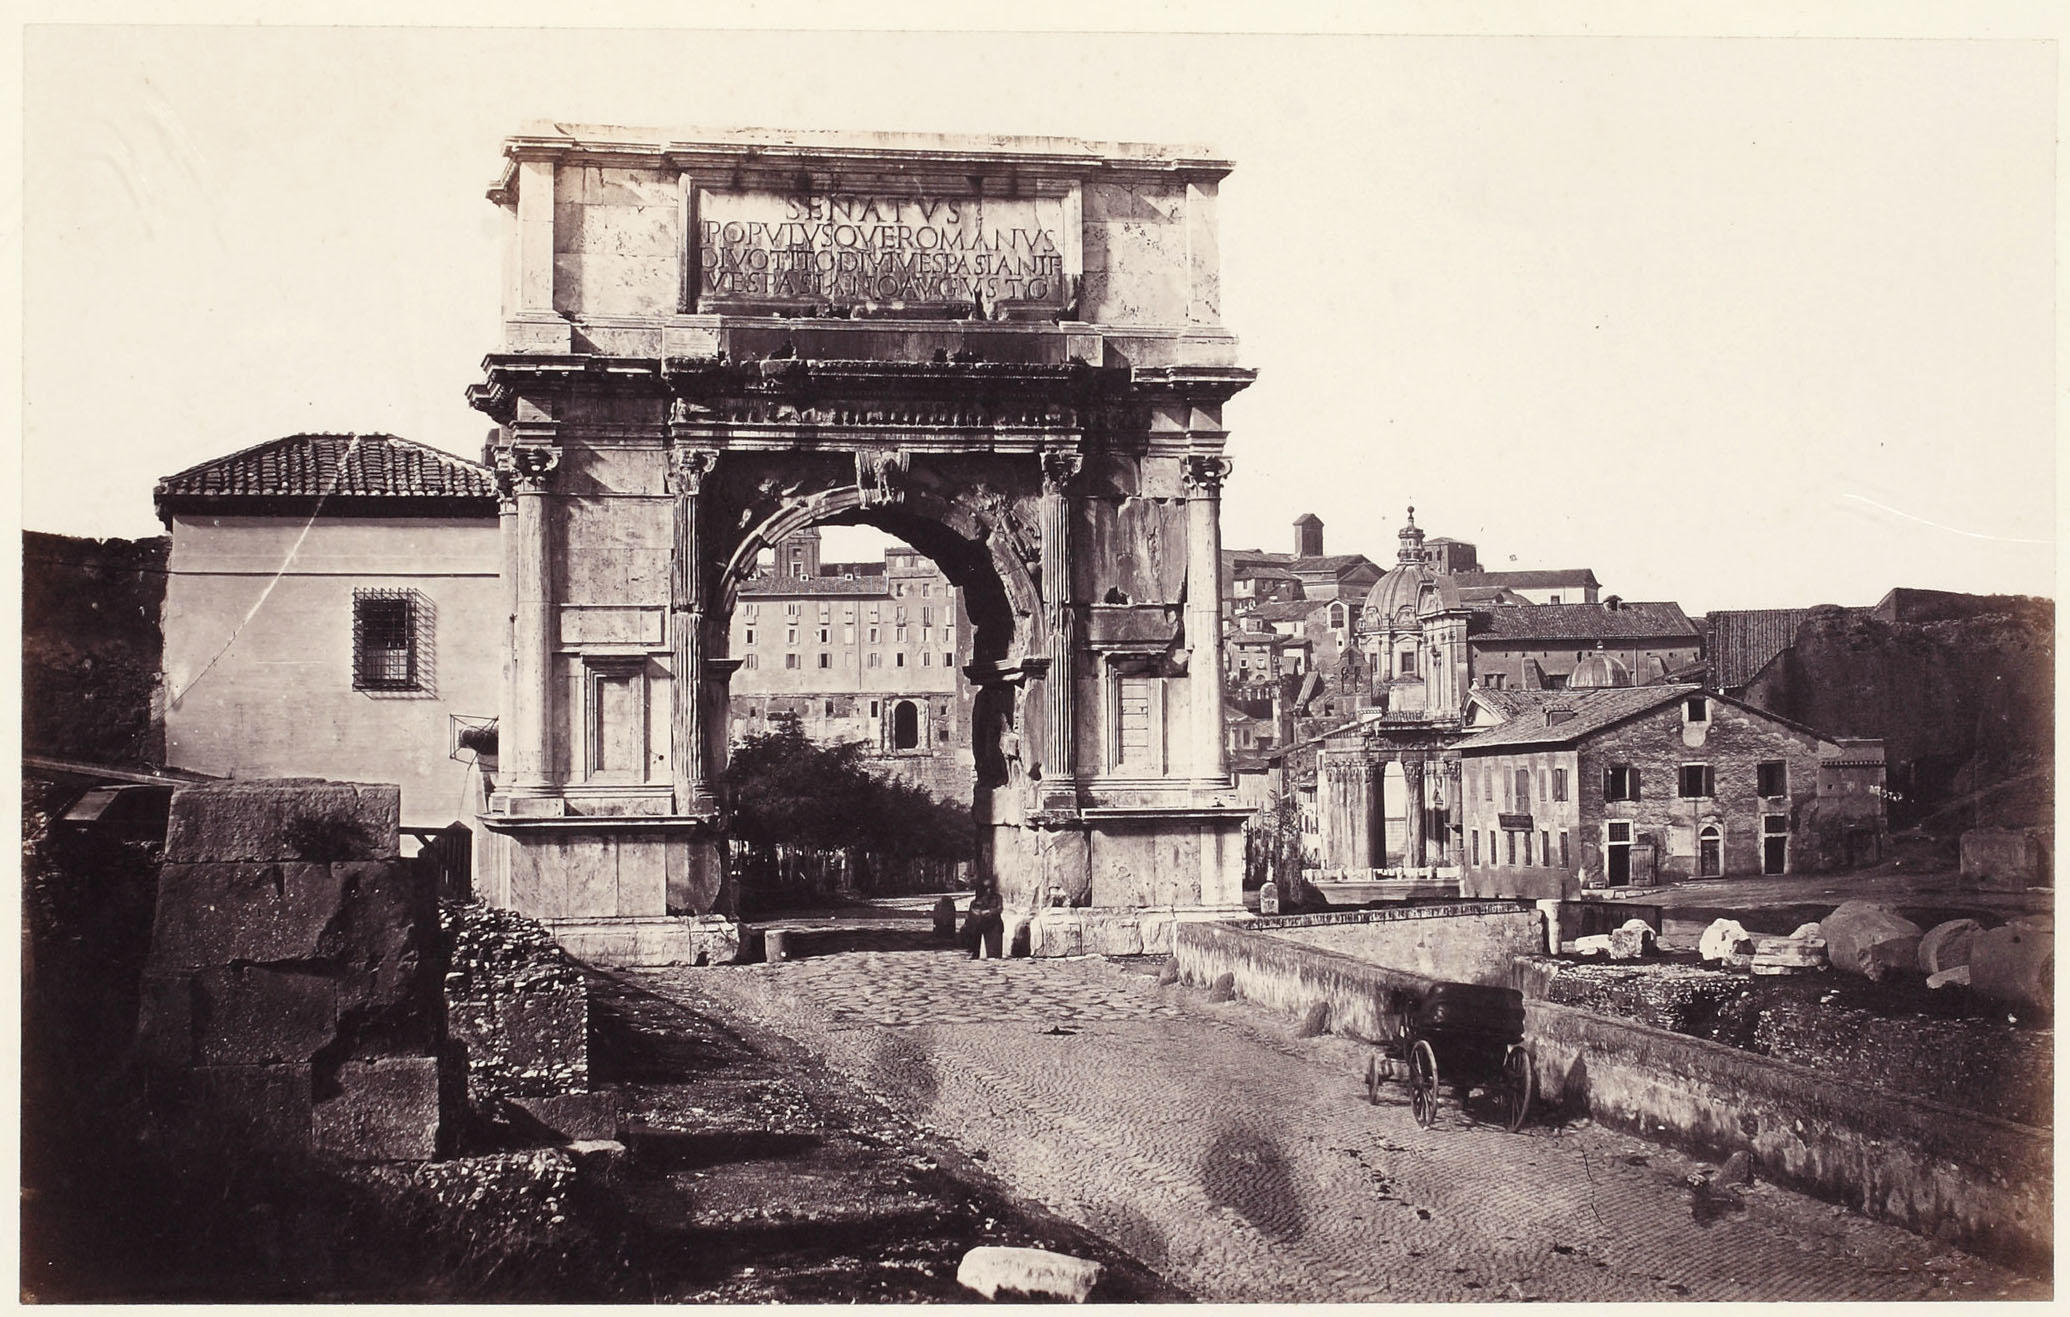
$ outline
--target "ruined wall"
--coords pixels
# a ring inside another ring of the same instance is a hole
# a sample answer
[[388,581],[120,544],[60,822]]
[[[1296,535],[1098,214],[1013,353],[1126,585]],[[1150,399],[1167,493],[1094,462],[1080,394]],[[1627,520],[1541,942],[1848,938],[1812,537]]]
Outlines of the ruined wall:
[[2053,819],[2054,661],[2054,605],[2045,599],[2006,599],[1998,611],[1963,618],[1899,624],[1837,610],[1818,610],[1800,625],[1791,648],[1745,690],[1747,702],[1818,728],[1827,735],[1883,739],[1890,764],[1893,827],[1921,826],[1950,837],[1968,826],[2043,826]]
[[121,765],[159,765],[165,761],[158,678],[168,538],[109,541],[25,531],[23,546],[23,749],[30,754]]
[[1496,907],[1411,907],[1337,915],[1301,916],[1258,921],[1248,926],[1262,934],[1338,952],[1372,964],[1440,980],[1511,986],[1516,957],[1541,949],[1545,939],[1540,915],[1534,908]]
[[264,781],[187,787],[174,794],[138,1024],[139,1047],[178,1123],[190,1127],[228,1120],[269,1146],[364,1161],[428,1159],[442,1147],[444,1110],[457,1096],[457,1075],[442,1071],[443,1021],[434,875],[397,857],[398,788],[312,781]]

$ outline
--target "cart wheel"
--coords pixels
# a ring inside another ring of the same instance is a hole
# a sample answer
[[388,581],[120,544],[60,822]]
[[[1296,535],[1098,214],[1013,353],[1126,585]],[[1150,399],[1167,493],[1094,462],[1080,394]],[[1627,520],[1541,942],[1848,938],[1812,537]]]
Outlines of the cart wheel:
[[1370,1056],[1365,1078],[1366,1092],[1369,1104],[1377,1105],[1379,1101],[1379,1091],[1383,1076],[1378,1057]]
[[1518,1131],[1526,1121],[1535,1092],[1535,1072],[1529,1052],[1522,1045],[1512,1044],[1505,1053],[1502,1069],[1502,1095],[1506,1130],[1513,1133]]
[[1414,1043],[1409,1056],[1409,1082],[1412,1113],[1419,1124],[1426,1128],[1433,1127],[1437,1115],[1439,1077],[1434,1051],[1427,1041],[1419,1039]]

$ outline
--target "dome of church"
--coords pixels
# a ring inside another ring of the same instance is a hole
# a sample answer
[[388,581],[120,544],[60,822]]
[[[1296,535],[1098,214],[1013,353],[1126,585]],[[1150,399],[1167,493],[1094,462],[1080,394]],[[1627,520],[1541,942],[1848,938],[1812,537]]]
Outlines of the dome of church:
[[1451,576],[1432,571],[1423,551],[1424,532],[1415,525],[1411,506],[1407,523],[1399,533],[1398,564],[1379,578],[1364,599],[1360,617],[1365,628],[1375,628],[1391,620],[1411,620],[1427,612],[1450,610],[1460,608],[1459,594]]
[[1621,660],[1599,651],[1586,655],[1570,675],[1567,684],[1569,689],[1590,688],[1631,687],[1634,683],[1629,669]]

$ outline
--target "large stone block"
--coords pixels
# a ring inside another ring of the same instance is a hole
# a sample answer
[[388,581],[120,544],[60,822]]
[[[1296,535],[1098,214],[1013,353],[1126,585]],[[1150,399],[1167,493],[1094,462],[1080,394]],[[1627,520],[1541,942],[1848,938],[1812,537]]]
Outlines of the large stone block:
[[323,933],[340,911],[341,883],[331,864],[308,862],[186,862],[161,866],[149,963],[154,970],[195,969],[232,962],[297,960],[315,957]]
[[341,1006],[380,1010],[395,1019],[434,1020],[440,1008],[436,926],[436,876],[430,870],[402,861],[345,862],[333,866],[340,892],[339,911],[320,942],[323,958],[340,968]]
[[185,1068],[193,1063],[195,1053],[193,988],[191,975],[146,973],[141,980],[138,1025],[138,1044],[142,1059],[153,1064]]
[[2053,1002],[2053,929],[2017,922],[1976,934],[1970,945],[1970,987],[1978,996],[2029,1010],[2047,1009]]
[[206,1067],[305,1062],[337,1036],[338,995],[336,982],[327,976],[268,966],[232,965],[201,970],[193,976],[195,1055]]
[[391,859],[398,856],[400,788],[396,785],[340,783],[317,780],[284,779],[213,783],[181,788],[172,797],[165,854],[168,863],[316,860]]
[[312,1114],[313,1145],[318,1153],[355,1161],[423,1161],[437,1156],[440,1127],[440,1093],[438,1063],[434,1057],[391,1057],[344,1062],[335,1075],[336,1092],[314,1106]]
[[615,1140],[618,1136],[619,1100],[616,1092],[591,1092],[535,1096],[521,1096],[510,1098],[511,1104],[557,1139],[572,1142],[599,1140]]
[[188,1095],[195,1129],[216,1131],[266,1147],[286,1151],[305,1150],[310,1147],[313,1105],[311,1071],[307,1064],[200,1066],[189,1072]]
[[1915,971],[1922,929],[1886,906],[1860,901],[1846,902],[1819,923],[1827,944],[1829,961],[1834,968],[1863,975],[1879,981],[1893,971]]
[[1973,939],[1983,930],[1981,924],[1973,919],[1962,918],[1943,922],[1926,933],[1919,944],[1919,968],[1930,976],[1971,963]]

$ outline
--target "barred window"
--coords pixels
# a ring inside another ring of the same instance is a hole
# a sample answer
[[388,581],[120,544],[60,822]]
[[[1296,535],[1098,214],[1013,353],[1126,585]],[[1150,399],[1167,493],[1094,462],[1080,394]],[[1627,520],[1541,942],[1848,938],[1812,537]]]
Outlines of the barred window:
[[420,650],[429,650],[420,644],[420,629],[429,621],[429,611],[418,592],[407,590],[355,590],[353,601],[353,685],[355,690],[406,691],[425,689],[420,668]]

